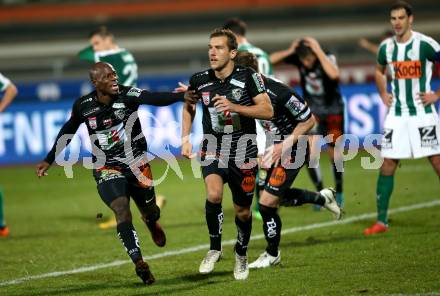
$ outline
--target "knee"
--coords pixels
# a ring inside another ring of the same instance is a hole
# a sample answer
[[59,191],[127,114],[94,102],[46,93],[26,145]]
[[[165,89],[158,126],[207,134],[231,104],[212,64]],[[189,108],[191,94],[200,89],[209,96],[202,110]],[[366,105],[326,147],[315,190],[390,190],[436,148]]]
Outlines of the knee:
[[142,219],[145,223],[155,223],[160,217],[160,209],[155,203],[151,203],[151,206],[141,209]]
[[384,159],[384,161],[380,169],[380,173],[385,176],[389,176],[394,175],[395,171],[397,167],[398,162],[396,160],[388,159]]
[[238,219],[242,221],[246,221],[251,218],[251,212],[249,207],[236,207],[235,212]]
[[111,208],[115,215],[116,219],[118,223],[123,222],[131,221],[132,220],[131,213],[129,206],[128,199],[126,198],[118,198],[118,199],[113,202],[112,201]]
[[221,203],[222,199],[222,192],[221,190],[210,189],[207,193],[207,200],[211,202],[212,203]]
[[264,190],[260,197],[259,204],[264,206],[274,208],[278,207],[279,203],[279,198],[273,195],[272,195],[265,191]]

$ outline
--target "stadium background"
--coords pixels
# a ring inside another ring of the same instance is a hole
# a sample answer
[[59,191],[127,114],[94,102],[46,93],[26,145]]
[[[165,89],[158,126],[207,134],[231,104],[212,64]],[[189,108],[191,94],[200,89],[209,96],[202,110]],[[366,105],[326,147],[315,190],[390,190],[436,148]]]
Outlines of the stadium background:
[[[43,158],[53,142],[58,130],[69,115],[69,109],[75,99],[91,90],[87,75],[89,64],[78,59],[77,52],[86,45],[88,32],[99,24],[105,24],[115,33],[116,43],[134,53],[139,69],[139,87],[154,90],[172,90],[180,80],[186,82],[191,74],[208,67],[206,48],[209,32],[232,16],[240,17],[248,23],[248,40],[268,52],[288,47],[292,40],[304,36],[314,36],[327,49],[335,54],[341,69],[341,84],[347,110],[346,132],[358,136],[361,142],[366,135],[380,133],[385,109],[378,96],[373,82],[374,56],[357,46],[358,38],[364,37],[377,42],[384,31],[389,28],[387,10],[390,1],[347,1],[341,0],[289,1],[285,0],[219,1],[45,1],[4,0],[0,8],[0,70],[18,85],[19,94],[13,105],[0,118],[0,165],[23,163],[33,163]],[[169,147],[173,153],[178,152],[180,130],[171,126],[179,123],[181,106],[176,105],[165,108],[144,108],[156,120],[142,119],[143,127],[155,149]],[[439,39],[440,35],[440,21],[433,8],[437,8],[436,1],[417,1],[414,5],[417,13],[415,29]],[[275,76],[293,86],[297,85],[298,75],[295,70],[281,67],[275,69]],[[76,150],[86,151],[89,145],[82,128],[81,144],[77,141],[71,146]],[[166,135],[158,139],[154,139],[148,129]],[[200,137],[200,126],[196,126],[195,139]],[[168,123],[166,119],[173,119],[174,123]]]

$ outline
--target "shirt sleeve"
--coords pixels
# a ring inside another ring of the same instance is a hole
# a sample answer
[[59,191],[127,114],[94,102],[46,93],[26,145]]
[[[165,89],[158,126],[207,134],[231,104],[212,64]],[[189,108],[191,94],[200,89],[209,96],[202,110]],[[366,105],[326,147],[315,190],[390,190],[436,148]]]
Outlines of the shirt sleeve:
[[8,87],[11,82],[10,81],[7,77],[3,76],[0,72],[0,90],[1,92],[5,91],[7,87]]
[[291,93],[291,96],[285,101],[284,105],[289,111],[297,121],[303,122],[307,120],[311,117],[312,113],[311,113],[310,109],[302,98],[299,97],[295,94]]
[[386,43],[382,43],[379,48],[377,55],[377,63],[383,66],[385,66],[387,65],[386,56]]
[[184,102],[184,93],[162,92],[151,92],[137,88],[133,87],[127,91],[126,96],[130,98],[135,104],[140,105],[144,104],[148,105],[159,106],[167,106],[177,102]]
[[426,38],[426,40],[422,41],[421,44],[421,50],[424,54],[426,58],[432,62],[439,61],[440,61],[440,46],[434,39],[430,38]]
[[266,92],[266,89],[263,78],[261,74],[256,72],[252,69],[251,68],[247,68],[248,73],[247,84],[249,95],[253,98],[258,95]]
[[65,135],[71,135],[67,141],[66,146],[69,144],[77,130],[82,122],[79,113],[78,106],[77,102],[73,105],[71,116],[67,122],[61,128],[51,149],[46,156],[44,160],[50,164],[52,164],[54,161],[56,157],[61,151],[57,151],[57,144],[59,140],[59,139]]

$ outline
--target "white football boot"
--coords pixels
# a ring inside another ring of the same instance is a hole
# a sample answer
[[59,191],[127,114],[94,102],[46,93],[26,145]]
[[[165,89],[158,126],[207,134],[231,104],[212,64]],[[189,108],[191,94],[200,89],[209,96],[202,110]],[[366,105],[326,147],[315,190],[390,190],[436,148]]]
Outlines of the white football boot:
[[326,188],[318,192],[325,198],[325,202],[323,206],[325,208],[333,214],[336,220],[340,220],[342,217],[342,213],[343,213],[341,209],[338,205],[335,198],[336,194],[336,191],[332,188]]
[[276,257],[272,256],[265,251],[265,252],[260,255],[259,258],[250,264],[249,263],[249,268],[253,269],[254,268],[265,268],[279,264],[281,259],[281,253],[279,250]]
[[199,272],[202,274],[207,274],[213,271],[215,263],[219,261],[223,252],[216,250],[209,250],[204,258],[201,263],[199,268]]
[[249,273],[249,269],[247,255],[241,256],[236,253],[235,255],[236,263],[235,261],[234,274],[234,278],[237,280],[244,280],[248,278]]

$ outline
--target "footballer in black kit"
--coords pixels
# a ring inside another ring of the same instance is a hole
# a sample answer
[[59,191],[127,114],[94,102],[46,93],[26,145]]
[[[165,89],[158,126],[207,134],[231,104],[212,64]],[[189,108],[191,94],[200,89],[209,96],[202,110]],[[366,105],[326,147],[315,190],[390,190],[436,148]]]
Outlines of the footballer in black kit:
[[[237,113],[227,111],[218,112],[212,99],[215,95],[224,96],[236,104],[248,106],[253,105],[252,98],[266,91],[261,75],[251,69],[237,65],[230,76],[222,81],[216,77],[212,69],[194,74],[190,80],[191,89],[196,90],[202,100],[203,112],[203,117],[202,121],[204,137],[200,149],[200,155],[202,163],[202,172],[204,177],[212,173],[217,173],[228,183],[233,195],[234,203],[243,206],[251,205],[253,195],[257,165],[256,159],[257,153],[255,119],[243,116]],[[211,136],[215,137],[215,142],[213,143]]]
[[[340,91],[338,80],[331,79],[327,74],[319,61],[315,62],[311,68],[304,67],[297,54],[292,54],[283,61],[298,67],[301,78],[300,80],[303,96],[307,102],[312,112],[317,119],[317,130],[313,133],[323,135],[333,134],[333,140],[332,144],[334,144],[337,138],[343,134],[344,121],[344,105]],[[333,55],[327,53],[328,57],[334,62],[336,62]]]
[[[315,124],[315,119],[306,102],[289,87],[277,80],[263,75],[264,82],[274,110],[274,116],[269,120],[259,120],[266,134],[266,151],[261,166],[267,170],[259,170],[267,174],[261,176],[259,187],[263,188],[260,193],[259,209],[263,222],[263,230],[267,244],[266,251],[255,261],[250,264],[248,268],[262,268],[278,264],[281,258],[278,248],[280,243],[282,222],[278,212],[279,206],[298,206],[307,203],[324,206],[335,214],[336,218],[340,219],[340,209],[337,207],[333,191],[326,189],[320,192],[312,192],[302,189],[290,188],[301,168],[309,159],[307,134]],[[240,52],[236,58],[236,63],[258,69],[257,58],[253,54],[246,52]]]
[[[315,135],[323,135],[328,143],[327,152],[331,159],[335,182],[338,203],[342,206],[344,202],[343,191],[343,172],[336,165],[336,163],[342,163],[342,153],[343,147],[336,147],[337,138],[341,139],[344,133],[344,105],[339,86],[339,70],[337,65],[335,56],[323,50],[315,38],[307,37],[294,41],[289,49],[277,52],[271,54],[271,60],[274,64],[281,61],[296,66],[300,73],[303,96],[316,118],[317,122],[316,128],[309,133]],[[311,159],[313,164],[308,170],[309,174],[317,189],[321,190],[323,186],[320,170],[317,161],[321,146],[319,141],[319,137],[311,137]]]
[[[202,99],[204,139],[201,144],[201,164],[206,193],[205,210],[205,216],[208,228],[210,243],[210,248],[199,266],[199,272],[203,274],[211,273],[214,269],[216,262],[221,258],[222,250],[221,241],[224,216],[222,206],[224,184],[228,183],[233,197],[235,217],[235,223],[237,227],[237,241],[234,248],[235,254],[234,279],[239,280],[245,280],[249,274],[247,250],[252,228],[252,215],[250,210],[255,184],[257,165],[256,159],[257,154],[255,118],[270,119],[273,115],[273,109],[265,89],[263,80],[260,74],[251,69],[235,65],[234,60],[237,53],[237,41],[235,36],[230,30],[216,29],[211,33],[208,46],[208,54],[210,65],[210,69],[193,75],[190,80],[190,88]],[[192,145],[189,137],[196,110],[195,105],[185,102],[182,117],[182,155],[188,158],[192,157]]]
[[[160,211],[155,202],[155,196],[150,166],[144,155],[147,147],[145,138],[142,133],[137,111],[139,105],[144,104],[159,106],[164,106],[184,100],[184,93],[156,92],[150,92],[136,88],[119,85],[115,69],[109,64],[100,61],[94,65],[90,71],[90,78],[96,90],[75,101],[70,119],[63,125],[52,148],[43,161],[37,165],[37,176],[43,177],[56,157],[66,146],[77,130],[81,123],[85,123],[93,146],[94,175],[100,197],[114,212],[117,223],[117,233],[131,259],[136,266],[136,272],[145,284],[152,284],[155,280],[147,263],[143,261],[138,236],[132,224],[132,216],[128,201],[131,197],[138,207],[143,220],[150,231],[156,245],[163,247],[166,242],[165,234],[158,222]],[[63,136],[67,137],[67,141],[59,141]]]

